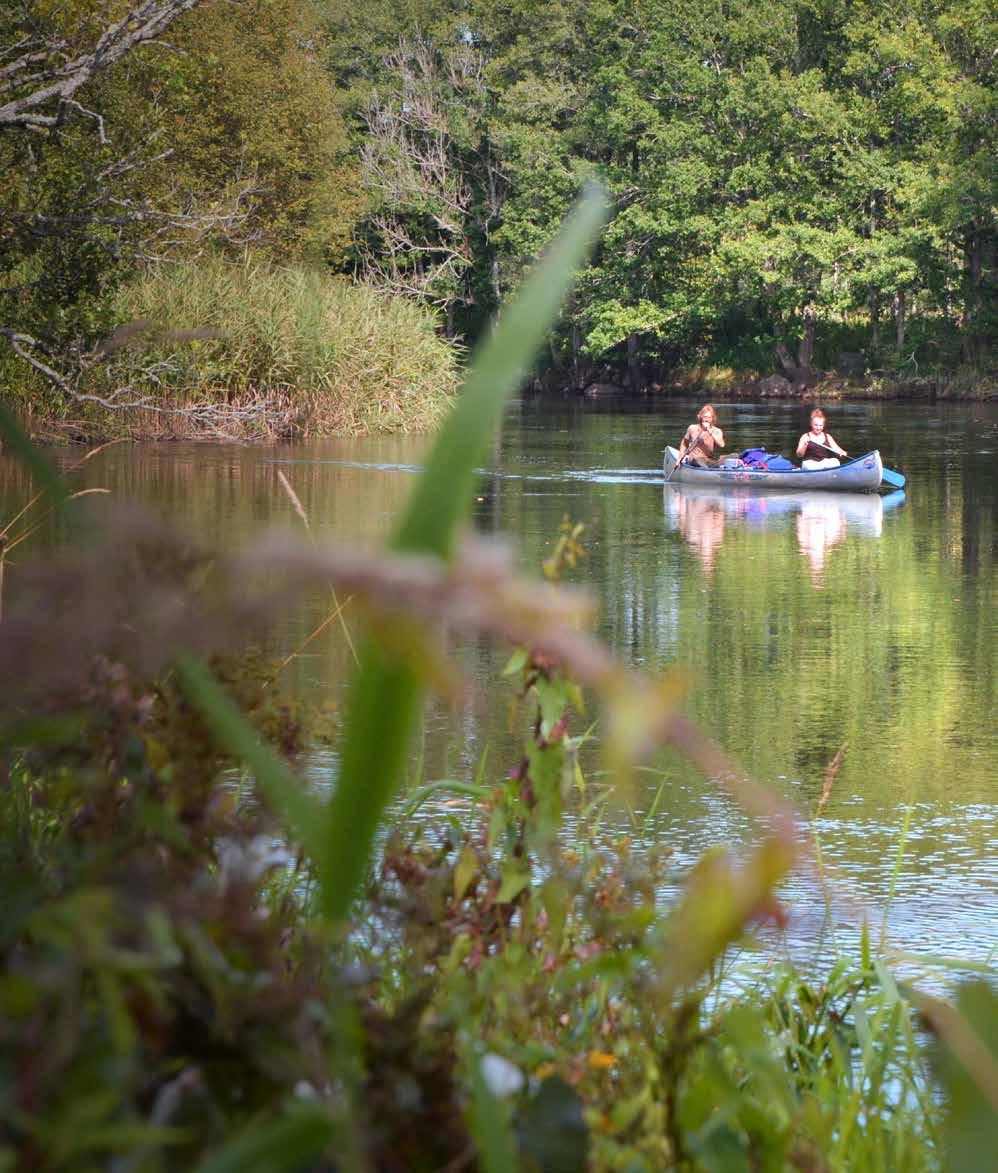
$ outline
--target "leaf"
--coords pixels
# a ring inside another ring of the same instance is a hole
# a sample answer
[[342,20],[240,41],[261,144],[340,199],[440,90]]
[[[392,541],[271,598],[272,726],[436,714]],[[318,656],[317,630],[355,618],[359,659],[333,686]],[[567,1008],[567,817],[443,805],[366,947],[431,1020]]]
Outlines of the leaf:
[[481,1061],[475,1061],[473,1067],[470,1129],[478,1150],[479,1164],[483,1173],[517,1173],[520,1167],[517,1156],[514,1136],[511,1128],[509,1108],[502,1100],[491,1092],[482,1070]]
[[926,1001],[923,1007],[931,1024],[942,1038],[933,1047],[933,1058],[947,1094],[947,1112],[945,1124],[946,1166],[948,1173],[974,1173],[982,1168],[982,1154],[998,1152],[998,995],[985,981],[973,981],[959,988],[956,1010],[944,1004]]
[[496,899],[498,903],[503,904],[508,903],[513,900],[529,885],[531,877],[528,865],[519,860],[515,859],[506,866]]
[[[584,197],[513,303],[502,312],[498,325],[477,352],[461,394],[437,438],[392,544],[394,549],[450,556],[459,526],[470,506],[475,471],[485,460],[507,398],[513,393],[552,319],[575,270],[587,252],[605,214],[605,197],[595,189]],[[413,667],[368,639],[350,690],[339,771],[322,851],[322,909],[329,920],[340,921],[345,917],[368,864],[378,824],[399,783],[409,739],[419,709],[423,681]]]
[[528,661],[528,653],[527,649],[520,647],[514,651],[502,672],[503,677],[515,675],[523,670]]
[[540,900],[548,918],[548,933],[552,947],[556,950],[561,948],[563,934],[570,907],[571,899],[570,891],[565,881],[556,876],[552,876],[543,882],[540,892]]
[[545,739],[549,738],[553,728],[564,716],[569,701],[569,690],[565,681],[557,676],[553,679],[539,678],[535,684],[541,711],[541,736]]
[[311,1106],[297,1106],[283,1118],[252,1126],[198,1166],[197,1173],[277,1173],[284,1170],[297,1170],[315,1163],[334,1138],[335,1126],[327,1112],[317,1105]]
[[469,886],[479,870],[479,863],[477,855],[471,846],[466,845],[462,850],[455,865],[453,874],[454,894],[454,899],[459,902],[462,900]]
[[545,1173],[584,1173],[588,1165],[589,1149],[589,1132],[585,1121],[582,1102],[577,1092],[558,1076],[553,1076],[542,1081],[538,1089],[524,1107],[518,1119],[517,1132],[527,1168]]
[[55,505],[60,506],[67,500],[68,495],[67,490],[58,472],[33,444],[14,416],[4,404],[0,401],[0,434],[6,441],[12,451],[27,467]]
[[476,469],[486,461],[489,444],[499,424],[506,399],[519,385],[558,310],[562,298],[605,218],[607,205],[603,192],[596,187],[587,191],[513,302],[502,310],[497,326],[477,351],[457,404],[444,424],[393,543],[396,549],[434,552],[446,557],[452,549],[458,526],[470,505]]
[[303,783],[261,738],[246,718],[229,698],[208,668],[200,661],[186,653],[181,653],[176,659],[176,669],[185,692],[202,713],[225,747],[249,766],[258,785],[276,811],[285,818],[290,828],[320,866],[321,875],[324,811],[318,801],[305,791]]
[[529,765],[529,775],[537,805],[534,810],[536,826],[542,835],[553,835],[557,830],[561,821],[563,805],[562,800],[562,783],[565,761],[564,746],[560,743],[540,747],[532,742],[527,747],[527,757]]

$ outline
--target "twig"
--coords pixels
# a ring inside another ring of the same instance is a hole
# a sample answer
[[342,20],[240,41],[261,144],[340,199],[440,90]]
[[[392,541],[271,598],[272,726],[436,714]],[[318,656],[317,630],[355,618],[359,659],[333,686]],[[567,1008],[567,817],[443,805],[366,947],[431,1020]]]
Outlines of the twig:
[[848,743],[844,743],[834,756],[826,768],[825,783],[823,791],[816,810],[816,814],[820,813],[826,804],[830,796],[835,779],[843,761]]

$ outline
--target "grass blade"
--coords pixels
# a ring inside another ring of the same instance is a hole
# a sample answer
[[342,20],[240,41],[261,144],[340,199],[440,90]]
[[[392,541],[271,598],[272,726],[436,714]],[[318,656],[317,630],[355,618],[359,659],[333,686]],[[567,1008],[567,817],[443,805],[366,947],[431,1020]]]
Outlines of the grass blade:
[[[584,197],[514,303],[504,311],[496,329],[478,351],[460,397],[440,433],[392,544],[395,549],[433,553],[446,557],[451,553],[459,526],[469,507],[476,469],[483,461],[507,400],[517,386],[553,318],[574,273],[585,256],[605,215],[605,199],[596,189]],[[402,774],[404,758],[421,699],[422,679],[414,665],[367,639],[351,689],[338,783],[331,802],[328,838],[324,850],[330,884],[323,892],[323,908],[332,921],[345,917],[368,864],[376,828]]]
[[323,807],[302,788],[302,784],[285,763],[259,736],[256,731],[230,699],[205,664],[189,654],[181,653],[176,660],[176,669],[184,690],[205,718],[226,749],[248,766],[271,806],[286,822],[290,829],[299,839],[321,871],[322,830],[325,813]]
[[311,1168],[334,1139],[335,1127],[328,1114],[321,1107],[298,1108],[283,1119],[259,1124],[248,1129],[198,1166],[197,1173],[273,1173]]

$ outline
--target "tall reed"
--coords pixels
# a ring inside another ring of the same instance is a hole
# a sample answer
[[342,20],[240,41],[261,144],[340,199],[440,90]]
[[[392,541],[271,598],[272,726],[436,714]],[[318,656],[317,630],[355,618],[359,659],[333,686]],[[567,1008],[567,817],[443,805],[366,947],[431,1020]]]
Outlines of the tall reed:
[[151,270],[120,290],[114,310],[119,327],[98,349],[99,358],[86,371],[81,392],[116,404],[146,401],[146,410],[88,402],[81,424],[97,431],[187,435],[213,431],[240,436],[356,434],[428,430],[439,422],[456,388],[457,351],[439,336],[434,315],[419,305],[301,267],[279,268],[254,258],[235,264],[214,256]]

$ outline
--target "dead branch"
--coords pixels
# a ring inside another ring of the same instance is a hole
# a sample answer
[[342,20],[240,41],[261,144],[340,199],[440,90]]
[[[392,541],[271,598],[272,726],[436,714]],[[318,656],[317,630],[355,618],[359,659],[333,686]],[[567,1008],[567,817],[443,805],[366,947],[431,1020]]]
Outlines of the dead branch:
[[138,0],[122,19],[107,25],[89,50],[67,58],[67,43],[62,37],[37,35],[23,38],[7,52],[13,57],[0,68],[0,94],[17,94],[0,107],[0,129],[51,130],[63,125],[69,112],[74,109],[97,120],[101,141],[105,141],[103,123],[98,116],[75,101],[75,94],[92,79],[138,46],[153,42],[181,15],[197,6],[202,0]]

